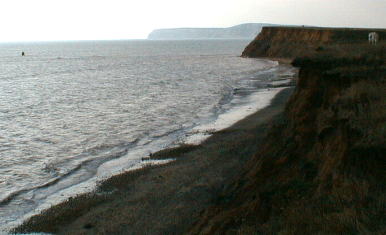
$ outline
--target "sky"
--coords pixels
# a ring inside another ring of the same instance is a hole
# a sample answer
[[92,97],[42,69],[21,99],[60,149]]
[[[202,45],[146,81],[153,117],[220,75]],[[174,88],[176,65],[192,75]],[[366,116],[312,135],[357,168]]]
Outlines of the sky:
[[0,41],[92,40],[121,39],[138,39],[145,38],[153,29],[164,28],[193,27],[227,27],[244,23],[271,23],[284,24],[341,27],[357,27],[386,28],[386,0],[1,0],[0,5]]

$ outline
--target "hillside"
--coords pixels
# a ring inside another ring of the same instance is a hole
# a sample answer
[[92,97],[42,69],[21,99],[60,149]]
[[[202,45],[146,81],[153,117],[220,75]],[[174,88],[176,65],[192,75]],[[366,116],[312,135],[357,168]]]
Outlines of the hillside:
[[[149,166],[144,169],[125,173],[108,179],[94,192],[69,199],[31,218],[12,231],[17,232],[46,232],[58,234],[373,234],[386,234],[386,173],[386,43],[382,42],[375,46],[368,44],[364,38],[368,30],[267,27],[249,46],[242,55],[252,57],[260,56],[293,60],[293,66],[300,68],[296,88],[285,89],[274,98],[271,105],[249,116],[227,129],[218,132],[199,146],[183,146],[154,153],[151,159],[178,158],[173,163],[161,166]],[[385,30],[377,30],[383,39]]]
[[196,39],[253,39],[261,30],[263,26],[268,26],[273,24],[252,23],[247,24],[242,24],[227,28],[185,28],[163,29],[158,29],[153,31],[149,34],[148,39],[157,40],[173,40]]
[[[384,185],[386,181],[385,167],[386,163],[386,43],[373,46],[362,42],[368,30],[332,30],[293,28],[266,28],[244,52],[243,56],[268,56],[278,58],[292,58],[300,56],[293,61],[293,65],[300,68],[297,87],[287,104],[284,113],[278,116],[264,142],[254,156],[245,166],[244,170],[229,188],[223,191],[216,204],[202,214],[202,219],[196,223],[190,234],[386,234],[386,191]],[[386,32],[379,30],[382,39]]]

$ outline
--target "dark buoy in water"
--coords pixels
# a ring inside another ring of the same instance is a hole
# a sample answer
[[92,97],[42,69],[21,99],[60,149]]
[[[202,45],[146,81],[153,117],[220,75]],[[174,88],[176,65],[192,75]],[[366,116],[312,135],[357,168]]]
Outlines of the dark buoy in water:
[[25,52],[23,50],[21,55],[24,56],[25,56]]

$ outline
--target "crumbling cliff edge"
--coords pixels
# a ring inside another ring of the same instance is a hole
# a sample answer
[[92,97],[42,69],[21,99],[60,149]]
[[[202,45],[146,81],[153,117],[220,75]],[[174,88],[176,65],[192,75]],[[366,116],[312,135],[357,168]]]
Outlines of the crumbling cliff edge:
[[[277,117],[270,131],[254,156],[247,164],[237,180],[224,192],[215,205],[203,213],[203,217],[189,233],[193,234],[381,234],[386,233],[386,218],[385,213],[386,191],[384,185],[386,181],[384,168],[386,161],[386,46],[381,43],[373,47],[366,44],[366,30],[347,30],[288,28],[266,28],[245,50],[243,56],[256,57],[295,58],[291,64],[300,68],[297,87],[287,103],[284,112]],[[382,37],[386,31],[377,30]]]
[[[27,232],[40,231],[58,234],[287,234],[386,234],[386,191],[384,185],[386,175],[384,171],[386,151],[386,44],[368,45],[367,35],[360,30],[342,29],[346,34],[328,29],[317,29],[268,27],[244,51],[243,56],[292,59],[294,66],[300,67],[296,90],[291,95],[292,89],[285,90],[276,97],[270,106],[246,118],[230,128],[215,134],[200,146],[183,146],[154,154],[153,159],[174,158],[179,159],[165,166],[157,166],[113,177],[102,183],[98,191],[71,199],[31,218],[13,232]],[[378,30],[381,38],[386,38],[385,30]]]
[[242,54],[243,57],[264,57],[286,59],[293,59],[297,57],[307,55],[316,50],[323,50],[324,46],[339,45],[352,45],[353,47],[347,49],[351,50],[355,50],[356,45],[368,44],[368,34],[371,32],[377,32],[381,39],[386,39],[386,29],[363,29],[341,28],[328,28],[306,27],[287,27],[273,26],[271,27],[264,27],[261,32],[245,49]]

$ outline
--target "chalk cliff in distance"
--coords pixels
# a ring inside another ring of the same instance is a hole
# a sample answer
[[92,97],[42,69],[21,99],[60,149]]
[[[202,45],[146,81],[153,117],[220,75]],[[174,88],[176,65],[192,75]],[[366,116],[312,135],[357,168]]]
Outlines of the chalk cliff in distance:
[[200,146],[184,145],[153,154],[151,159],[178,158],[167,166],[148,167],[113,177],[103,182],[95,193],[75,197],[32,218],[11,233],[43,232],[61,234],[187,234],[195,235],[272,234],[290,235],[295,234],[386,234],[386,176],[385,172],[386,156],[386,30],[378,29],[380,40],[377,45],[370,45],[367,41],[368,32],[376,29],[353,29],[290,27],[266,27],[244,52],[242,56],[292,60],[292,65],[299,68],[296,86],[284,109],[280,105],[262,110],[265,114],[257,113],[228,129],[218,132]]
[[245,24],[242,24],[227,28],[183,28],[161,29],[157,29],[153,31],[149,34],[148,39],[155,40],[175,40],[198,39],[252,39],[256,37],[261,31],[262,27],[269,26],[273,26],[273,24],[257,23],[249,23]]

